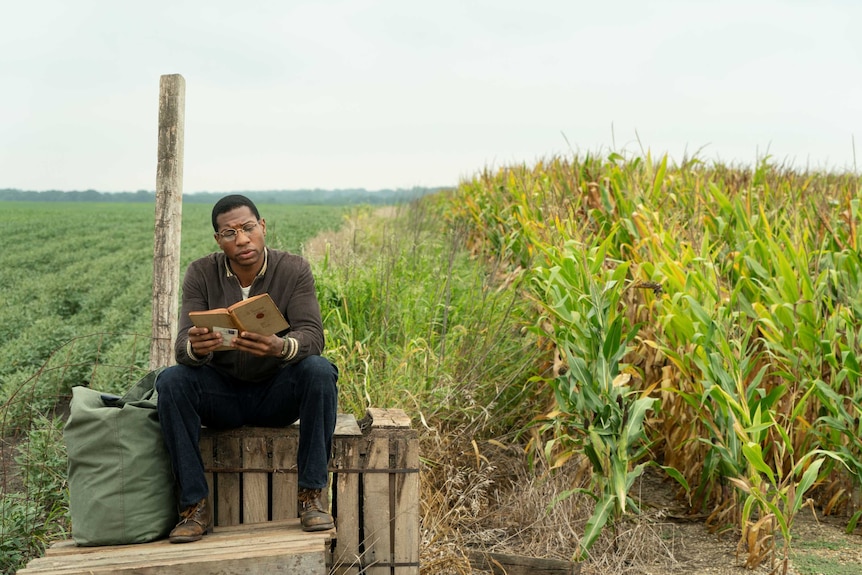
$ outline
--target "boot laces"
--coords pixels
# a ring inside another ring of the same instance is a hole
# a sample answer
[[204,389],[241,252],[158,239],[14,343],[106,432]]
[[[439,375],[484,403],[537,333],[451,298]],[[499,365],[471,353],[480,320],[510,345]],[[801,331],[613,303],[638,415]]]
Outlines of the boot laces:
[[204,504],[206,502],[203,500],[196,504],[187,508],[181,512],[180,516],[182,520],[181,524],[182,523],[189,521],[200,509]]
[[300,493],[300,502],[304,511],[316,511],[323,512],[320,501],[320,490],[302,490]]

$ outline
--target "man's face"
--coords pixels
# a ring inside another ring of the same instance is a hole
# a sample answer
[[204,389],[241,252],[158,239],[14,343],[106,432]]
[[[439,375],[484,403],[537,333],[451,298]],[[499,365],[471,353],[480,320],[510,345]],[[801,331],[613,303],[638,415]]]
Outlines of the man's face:
[[256,271],[262,263],[265,244],[265,223],[264,219],[257,220],[249,207],[241,206],[217,216],[218,231],[214,236],[217,242],[235,269],[245,268]]

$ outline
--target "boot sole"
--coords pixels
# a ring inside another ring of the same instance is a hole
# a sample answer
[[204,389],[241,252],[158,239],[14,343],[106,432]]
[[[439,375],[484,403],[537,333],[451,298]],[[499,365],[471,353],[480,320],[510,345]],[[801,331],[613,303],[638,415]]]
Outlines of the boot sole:
[[334,523],[329,523],[331,524],[326,524],[310,526],[307,527],[303,526],[302,529],[305,532],[311,532],[324,531],[329,530],[334,528]]
[[170,543],[188,543],[197,541],[201,540],[203,536],[207,533],[205,531],[202,535],[183,536],[179,536],[169,537]]

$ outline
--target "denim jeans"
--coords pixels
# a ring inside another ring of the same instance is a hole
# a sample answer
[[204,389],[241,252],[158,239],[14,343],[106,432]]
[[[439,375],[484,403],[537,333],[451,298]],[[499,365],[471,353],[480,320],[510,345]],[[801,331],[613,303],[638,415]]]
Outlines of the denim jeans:
[[247,425],[270,427],[285,427],[299,420],[300,428],[297,461],[299,488],[317,489],[326,487],[328,479],[328,466],[337,413],[337,367],[322,356],[309,356],[296,363],[284,366],[268,382],[250,383],[229,376],[209,366],[193,367],[182,365],[172,366],[162,371],[156,382],[158,411],[163,434],[179,488],[179,502],[182,509],[192,505],[209,495],[199,445],[201,425],[216,429],[229,429]]

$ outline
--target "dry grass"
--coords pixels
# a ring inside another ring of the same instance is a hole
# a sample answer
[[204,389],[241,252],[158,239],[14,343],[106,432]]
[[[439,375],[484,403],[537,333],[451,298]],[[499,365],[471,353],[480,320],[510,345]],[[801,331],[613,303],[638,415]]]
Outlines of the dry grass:
[[339,230],[323,232],[308,240],[302,245],[302,254],[311,261],[318,262],[328,258],[331,266],[343,268],[355,264],[359,253],[366,242],[367,226],[368,221],[384,220],[394,218],[402,208],[395,206],[384,206],[369,212],[355,212],[345,219],[343,225]]
[[[592,511],[592,498],[579,494],[557,501],[561,493],[576,487],[585,487],[582,471],[575,462],[551,474],[546,468],[530,470],[522,448],[495,441],[477,441],[457,429],[444,432],[426,432],[422,440],[422,530],[421,570],[423,574],[468,574],[482,571],[472,570],[467,558],[472,550],[536,557],[571,560],[576,552],[579,538]],[[605,573],[642,573],[645,565],[657,566],[674,564],[673,540],[668,540],[658,512],[649,512],[608,528],[582,565],[582,575]]]

